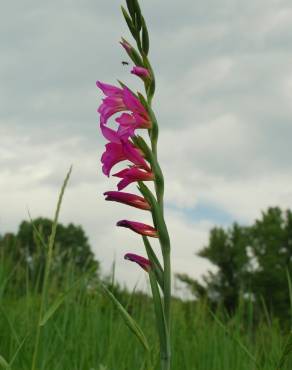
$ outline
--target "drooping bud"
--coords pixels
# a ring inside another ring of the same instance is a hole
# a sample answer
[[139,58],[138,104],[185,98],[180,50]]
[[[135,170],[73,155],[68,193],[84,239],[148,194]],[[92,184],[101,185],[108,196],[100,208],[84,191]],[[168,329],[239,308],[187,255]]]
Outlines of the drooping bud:
[[150,271],[151,267],[151,262],[147,259],[139,255],[138,255],[131,253],[127,253],[124,257],[124,259],[137,263],[141,268],[148,272]]
[[103,194],[107,197],[104,199],[108,201],[113,201],[121,203],[137,208],[144,210],[150,210],[151,208],[149,204],[146,200],[146,199],[140,196],[134,194],[117,191],[108,191]]
[[137,66],[135,66],[131,71],[131,73],[136,75],[144,80],[149,81],[149,80],[151,77],[149,70],[143,67]]
[[156,237],[157,239],[158,235],[157,230],[151,226],[143,223],[132,221],[126,220],[122,220],[116,223],[117,226],[124,227],[128,228],[137,233],[141,235],[152,237]]

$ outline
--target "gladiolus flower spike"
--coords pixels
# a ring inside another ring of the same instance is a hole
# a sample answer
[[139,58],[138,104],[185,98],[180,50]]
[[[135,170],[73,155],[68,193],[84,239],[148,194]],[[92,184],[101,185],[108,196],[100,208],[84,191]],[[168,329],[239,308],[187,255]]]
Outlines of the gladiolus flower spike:
[[[164,178],[157,158],[158,124],[152,108],[152,101],[155,91],[155,76],[148,57],[149,39],[146,23],[137,0],[126,0],[127,10],[122,6],[122,11],[127,24],[136,44],[134,47],[123,38],[120,43],[134,64],[131,74],[143,80],[145,93],[134,92],[127,86],[121,82],[119,87],[99,81],[96,82],[97,87],[101,90],[104,96],[98,110],[100,118],[100,128],[102,136],[107,140],[104,151],[101,157],[102,171],[106,176],[110,176],[112,168],[119,163],[127,162],[125,166],[112,176],[120,179],[117,185],[118,191],[105,191],[105,200],[118,202],[126,205],[151,212],[154,227],[137,221],[121,220],[117,222],[117,226],[127,228],[142,236],[143,241],[148,258],[132,253],[125,254],[124,258],[136,263],[148,273],[151,286],[161,353],[161,370],[170,370],[170,318],[171,284],[170,242],[163,211]],[[134,183],[138,183],[138,190],[141,195],[124,192],[121,190]],[[157,238],[160,245],[162,260],[150,244],[150,238]],[[138,130],[147,130],[149,135],[148,143],[142,136],[137,133]],[[146,181],[154,184],[153,191],[145,185]],[[141,329],[139,328],[137,337],[141,339]]]

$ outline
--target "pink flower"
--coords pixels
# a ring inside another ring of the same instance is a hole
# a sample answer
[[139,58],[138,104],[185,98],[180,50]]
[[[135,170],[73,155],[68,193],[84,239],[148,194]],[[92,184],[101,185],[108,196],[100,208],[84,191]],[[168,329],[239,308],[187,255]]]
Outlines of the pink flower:
[[106,149],[104,153],[102,154],[101,161],[103,165],[102,170],[105,175],[109,176],[112,167],[116,164],[126,159],[122,145],[118,143],[117,143],[112,142],[105,145]]
[[121,141],[121,140],[120,136],[122,136],[122,135],[118,135],[118,133],[112,129],[101,123],[100,124],[101,131],[103,135],[108,141],[116,143],[120,143]]
[[139,126],[135,118],[132,114],[127,113],[123,113],[122,115],[115,119],[115,121],[119,124],[119,128],[118,129],[117,134],[122,137],[130,137],[134,136],[135,132],[135,131],[138,127]]
[[151,169],[148,165],[143,157],[143,152],[139,149],[132,143],[128,140],[127,141],[123,140],[121,142],[123,147],[124,153],[127,159],[136,165],[140,167],[141,167],[147,171],[151,171]]
[[143,158],[141,150],[135,147],[131,142],[127,141],[122,141],[118,142],[110,142],[105,145],[106,149],[104,153],[102,154],[101,161],[103,165],[102,170],[105,175],[109,176],[111,170],[114,165],[124,160],[128,160],[138,166],[143,168],[147,171],[150,171],[150,169],[144,158]]
[[148,129],[152,127],[151,122],[148,115],[146,116],[135,112],[131,114],[127,113],[123,113],[120,117],[116,118],[116,122],[119,123],[118,134],[120,136],[133,136],[137,128],[144,128]]
[[98,113],[100,113],[100,121],[102,125],[106,124],[107,120],[114,114],[120,111],[122,111],[126,109],[126,107],[123,101],[123,89],[115,86],[103,83],[99,81],[96,82],[97,87],[99,87],[106,96],[103,100],[101,105],[100,105],[98,109]]
[[141,235],[152,237],[156,237],[157,239],[158,235],[157,230],[151,226],[143,223],[132,221],[124,220],[122,220],[116,223],[117,226],[125,227],[130,229],[135,232]]
[[123,92],[123,99],[125,106],[126,104],[127,109],[131,111],[139,114],[142,116],[148,117],[148,113],[143,105],[137,97],[126,87],[124,87]]
[[121,203],[126,204],[133,207],[145,210],[150,210],[150,206],[146,199],[140,196],[134,194],[117,191],[108,191],[103,194],[106,196],[105,200],[111,201],[115,201]]
[[99,87],[106,96],[102,103],[98,109],[98,113],[100,113],[100,121],[102,124],[106,124],[107,120],[114,114],[118,112],[126,109],[125,105],[123,101],[123,89],[119,88],[115,86],[103,83],[99,81],[96,82],[97,87]]
[[131,69],[131,73],[137,75],[137,76],[142,78],[143,79],[148,79],[150,78],[150,74],[149,70],[143,67],[138,66],[134,66],[132,70]]
[[146,271],[149,272],[151,268],[151,262],[147,259],[141,256],[131,253],[127,253],[124,257],[124,259],[129,260],[136,263],[142,268]]
[[110,117],[116,113],[121,111],[126,110],[126,108],[122,98],[118,96],[109,96],[104,99],[103,100],[102,104],[100,105],[98,109],[98,113],[100,113],[100,122],[105,125]]
[[[101,129],[103,134],[106,138],[111,137],[110,141],[117,142],[117,137],[126,138],[133,136],[136,128],[151,128],[151,121],[148,112],[140,101],[127,87],[119,88],[115,86],[107,84],[97,81],[97,85],[103,92],[106,95],[98,109],[100,116]],[[113,130],[104,127],[111,116],[121,111],[130,111],[132,114],[123,114],[118,118],[116,120],[120,125],[116,136]]]
[[113,175],[113,176],[118,177],[122,179],[118,184],[117,186],[119,191],[123,189],[131,183],[133,182],[140,181],[150,181],[154,180],[154,174],[150,171],[145,171],[141,169],[136,166],[131,167],[123,170]]
[[118,96],[122,97],[122,89],[117,87],[113,85],[108,84],[97,81],[96,83],[97,87],[99,87],[106,96]]

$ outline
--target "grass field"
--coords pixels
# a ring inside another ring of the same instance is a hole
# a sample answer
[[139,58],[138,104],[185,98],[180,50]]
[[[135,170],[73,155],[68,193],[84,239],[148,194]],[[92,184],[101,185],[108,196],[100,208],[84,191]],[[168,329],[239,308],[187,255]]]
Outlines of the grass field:
[[[112,303],[101,291],[99,281],[92,279],[92,272],[81,276],[77,275],[70,261],[60,269],[54,270],[51,263],[54,250],[54,238],[62,197],[70,171],[61,192],[50,237],[46,245],[39,234],[40,248],[47,249],[45,268],[39,275],[42,279],[31,279],[31,272],[3,253],[0,253],[0,368],[12,370],[159,370],[159,362],[158,342],[154,327],[154,314],[151,299],[146,294],[123,291],[111,281],[106,285],[117,294],[119,299],[139,324],[145,333],[151,348],[151,355],[147,357],[144,349],[130,331]],[[228,318],[219,308],[214,314],[205,303],[185,302],[173,298],[172,311],[172,370],[269,370],[292,369],[292,360],[289,356],[292,346],[292,340],[289,336],[289,330],[281,330],[277,321],[268,315],[265,309],[255,314],[252,302],[242,302],[233,316]]]
[[[55,301],[61,292],[69,291],[58,308],[41,328],[35,368],[39,370],[127,370],[147,369],[145,363],[145,351],[129,330],[110,301],[95,287],[88,288],[85,277],[74,284],[77,279],[69,268],[60,286],[53,277],[48,287],[48,306]],[[206,305],[173,300],[172,341],[173,369],[224,370],[252,370],[257,368],[250,356],[255,356],[261,370],[276,370],[287,337],[282,334],[276,321],[264,315],[255,328],[252,304],[246,304],[239,308],[235,316],[228,320],[225,328],[221,326],[220,312],[214,319]],[[0,278],[0,353],[3,358],[0,361],[0,367],[5,368],[5,361],[11,364],[11,370],[32,370],[32,361],[35,350],[36,337],[41,296],[28,283],[22,292],[17,292],[11,284],[13,275],[8,275],[9,269],[1,260]],[[153,369],[159,365],[158,343],[154,330],[154,317],[150,299],[143,294],[131,294],[119,291],[119,297],[144,330],[151,344]],[[292,362],[288,357],[287,362],[283,369],[292,369]],[[246,347],[250,353],[246,354]],[[17,268],[13,273],[17,273]]]

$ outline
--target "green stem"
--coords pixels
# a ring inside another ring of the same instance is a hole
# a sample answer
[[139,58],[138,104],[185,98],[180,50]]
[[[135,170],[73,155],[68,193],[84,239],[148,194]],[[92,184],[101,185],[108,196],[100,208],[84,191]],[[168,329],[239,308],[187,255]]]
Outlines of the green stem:
[[[166,340],[161,345],[161,370],[169,370],[171,362],[170,337],[170,324],[171,292],[171,271],[170,248],[170,241],[169,236],[164,219],[164,204],[163,200],[164,196],[164,178],[158,161],[157,146],[159,131],[157,120],[151,106],[154,90],[151,92],[147,89],[145,84],[145,88],[147,96],[147,102],[149,110],[150,118],[152,122],[152,128],[149,132],[149,136],[151,141],[151,148],[153,156],[152,170],[154,173],[155,180],[154,181],[156,197],[159,208],[159,212],[161,216],[160,220],[161,224],[160,230],[163,229],[163,231],[159,237],[163,258],[163,311],[164,317],[163,322],[164,330]],[[154,80],[154,73],[147,56],[143,55],[144,64],[149,68]],[[159,319],[156,313],[156,319]],[[155,308],[157,312],[157,307],[155,307]],[[154,88],[155,90],[155,83]]]
[[31,370],[35,370],[36,368],[37,358],[40,340],[41,330],[41,323],[45,307],[47,296],[48,284],[53,254],[53,250],[56,233],[59,215],[64,193],[72,171],[72,166],[71,166],[65,178],[58,200],[51,232],[49,239],[48,246],[48,251],[45,266],[45,271],[43,283],[42,287],[42,291],[40,307],[39,311],[37,327],[36,336],[32,361],[32,366]]
[[[166,348],[161,348],[162,357],[161,362],[162,370],[169,370],[170,368],[171,355],[170,346],[170,317],[171,295],[171,270],[170,251],[170,247],[169,236],[166,227],[165,227],[166,235],[160,236],[159,239],[161,246],[163,257],[164,272],[163,275],[163,293],[164,297],[163,301],[165,320],[164,322],[166,335]],[[152,151],[155,163],[153,167],[155,178],[155,188],[156,196],[162,218],[162,221],[165,226],[164,216],[164,204],[163,200],[164,194],[164,180],[162,172],[158,162],[157,155],[158,127],[156,119],[153,112],[152,116],[155,121],[153,125],[154,132],[151,136],[151,143]]]

